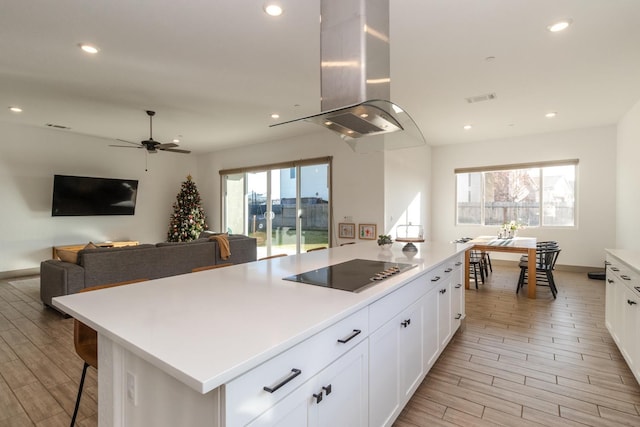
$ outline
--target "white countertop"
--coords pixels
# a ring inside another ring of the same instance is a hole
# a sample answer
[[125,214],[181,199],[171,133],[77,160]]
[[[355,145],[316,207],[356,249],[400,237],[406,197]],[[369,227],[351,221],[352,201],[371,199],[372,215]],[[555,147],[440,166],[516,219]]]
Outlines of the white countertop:
[[640,251],[631,250],[623,249],[605,249],[605,251],[623,261],[640,273]]
[[[466,244],[428,242],[416,244],[419,250],[415,257],[408,259],[401,251],[403,244],[395,242],[389,251],[383,251],[373,241],[321,251],[271,259],[96,291],[53,298],[53,305],[85,323],[110,339],[201,393],[206,393],[212,390],[378,299],[406,283],[412,278],[471,246]],[[356,258],[417,264],[415,268],[381,282],[359,293],[355,293],[286,281],[283,277],[350,260]]]

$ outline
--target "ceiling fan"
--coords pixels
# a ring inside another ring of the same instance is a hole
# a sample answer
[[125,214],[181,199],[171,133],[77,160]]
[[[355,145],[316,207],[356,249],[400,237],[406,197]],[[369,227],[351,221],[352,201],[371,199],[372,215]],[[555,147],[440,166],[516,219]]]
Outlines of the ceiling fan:
[[149,117],[150,125],[150,133],[149,138],[138,143],[133,142],[121,139],[117,140],[123,142],[134,145],[109,145],[113,147],[131,148],[146,149],[148,153],[157,153],[158,150],[178,153],[183,153],[187,154],[191,152],[189,150],[177,149],[178,145],[174,143],[162,143],[155,141],[152,137],[152,119],[155,114],[154,111],[147,110],[146,112]]

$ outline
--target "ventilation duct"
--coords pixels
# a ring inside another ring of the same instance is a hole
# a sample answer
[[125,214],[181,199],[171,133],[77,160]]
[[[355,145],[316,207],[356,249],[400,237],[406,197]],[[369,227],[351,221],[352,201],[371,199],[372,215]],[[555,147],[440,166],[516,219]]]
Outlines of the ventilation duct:
[[277,126],[302,121],[314,123],[338,134],[356,151],[362,152],[411,147],[426,144],[423,135],[411,117],[402,108],[390,101],[389,0],[321,0],[321,113],[273,125]]

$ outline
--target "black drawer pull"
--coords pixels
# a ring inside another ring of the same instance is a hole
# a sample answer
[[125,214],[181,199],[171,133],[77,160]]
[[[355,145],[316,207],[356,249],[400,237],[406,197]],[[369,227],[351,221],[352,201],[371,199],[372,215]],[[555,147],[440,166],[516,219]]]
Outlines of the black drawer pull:
[[458,284],[454,287],[457,289],[461,288],[463,286],[460,284]]
[[631,278],[629,276],[625,275],[621,275],[620,277],[624,280],[631,280]]
[[455,320],[457,320],[461,318],[462,314],[460,313],[458,313],[455,318]]
[[264,385],[263,390],[269,392],[269,393],[273,393],[286,384],[301,374],[301,370],[299,369],[293,368],[290,375],[289,375],[276,385],[272,387],[265,386]]
[[627,302],[629,305],[635,305],[638,304],[634,301],[628,299]]
[[617,271],[615,272],[619,271],[619,268],[615,267],[612,266],[611,269],[613,271]]
[[442,294],[445,294],[447,290],[445,287],[443,290],[442,288],[439,292]]
[[321,392],[317,394],[313,394],[313,396],[316,400],[316,404],[318,404],[322,401],[323,397],[323,393]]
[[326,386],[323,386],[322,388],[325,392],[326,396],[330,395],[332,391],[332,385],[330,384]]
[[607,279],[608,283],[614,283],[614,280],[610,279]]
[[445,269],[445,273],[448,273],[452,271],[453,269],[449,267],[450,268]]
[[440,280],[440,276],[434,276],[431,280],[432,282],[436,282],[436,281]]
[[411,324],[411,320],[409,319],[406,320],[402,322],[401,323],[402,326],[406,328],[407,326]]
[[354,329],[352,334],[346,338],[337,340],[338,343],[343,343],[343,344],[348,342],[354,338],[361,333],[361,330]]
[[455,263],[455,266],[459,266],[462,265],[462,262],[459,261]]
[[611,265],[611,262],[607,261],[605,261],[605,266]]

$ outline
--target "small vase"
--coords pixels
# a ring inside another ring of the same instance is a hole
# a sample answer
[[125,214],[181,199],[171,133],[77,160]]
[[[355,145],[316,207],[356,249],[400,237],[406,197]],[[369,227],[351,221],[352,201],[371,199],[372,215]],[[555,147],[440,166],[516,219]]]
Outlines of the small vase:
[[379,247],[383,250],[389,250],[391,248],[392,244],[393,243],[387,243],[383,244],[379,244]]

